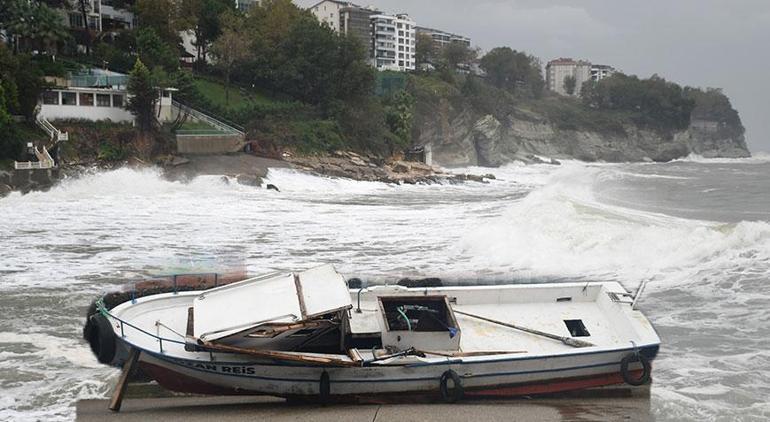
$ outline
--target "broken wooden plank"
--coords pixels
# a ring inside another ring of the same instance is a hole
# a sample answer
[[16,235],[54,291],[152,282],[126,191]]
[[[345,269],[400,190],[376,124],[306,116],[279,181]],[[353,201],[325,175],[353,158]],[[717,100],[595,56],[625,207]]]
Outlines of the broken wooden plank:
[[359,367],[362,363],[348,360],[331,357],[317,356],[295,353],[275,351],[250,349],[224,345],[215,344],[210,342],[204,342],[203,347],[210,350],[231,353],[243,354],[261,358],[285,361],[315,364],[324,366],[347,367]]
[[129,378],[134,371],[139,359],[141,353],[142,352],[135,348],[130,348],[129,355],[127,361],[125,362],[109,405],[109,410],[116,412],[120,411],[122,403],[128,383]]

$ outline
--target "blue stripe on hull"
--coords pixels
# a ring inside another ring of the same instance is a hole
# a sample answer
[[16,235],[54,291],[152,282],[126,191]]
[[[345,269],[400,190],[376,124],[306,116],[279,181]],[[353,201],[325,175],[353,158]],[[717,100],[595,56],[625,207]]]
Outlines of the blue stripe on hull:
[[[219,372],[212,371],[187,365],[182,365],[167,357],[153,352],[143,351],[146,353],[169,364],[180,368],[189,369],[209,374],[269,381],[307,383],[317,383],[318,379],[304,379],[282,378]],[[572,370],[589,369],[602,367],[619,366],[619,361],[561,368],[482,374],[460,375],[464,378],[474,378],[508,376],[571,371]],[[383,383],[424,381],[437,379],[437,377],[419,377],[421,378],[367,379],[331,379],[330,383]],[[479,362],[467,362],[460,365],[472,363],[495,363],[519,360],[545,359],[558,357],[562,358],[580,355],[586,355],[603,353],[608,354],[634,350],[632,349],[625,350],[621,349],[611,351],[584,353],[573,355],[531,357],[515,359],[494,360]],[[643,349],[639,349],[640,353],[651,359],[657,354],[658,345]],[[222,365],[253,366],[262,366],[262,364],[212,362],[213,364]],[[315,369],[323,369],[316,365]],[[194,364],[203,364],[198,361]]]

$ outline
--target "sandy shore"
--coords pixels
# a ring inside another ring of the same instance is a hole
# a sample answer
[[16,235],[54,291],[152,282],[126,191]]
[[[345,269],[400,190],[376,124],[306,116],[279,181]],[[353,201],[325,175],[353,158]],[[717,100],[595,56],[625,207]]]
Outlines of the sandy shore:
[[256,420],[321,422],[362,421],[380,422],[435,421],[445,422],[452,421],[606,421],[652,421],[649,397],[609,398],[561,398],[521,399],[465,402],[460,404],[397,404],[375,405],[332,405],[292,404],[280,399],[257,397],[185,397],[178,398],[126,399],[120,414],[107,411],[108,400],[83,400],[77,403],[77,420],[86,422],[163,420],[168,421],[252,421]]

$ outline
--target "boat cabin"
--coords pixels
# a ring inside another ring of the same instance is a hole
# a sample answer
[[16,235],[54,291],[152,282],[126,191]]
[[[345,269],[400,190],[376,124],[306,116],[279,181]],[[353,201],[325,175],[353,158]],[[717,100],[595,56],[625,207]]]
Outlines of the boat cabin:
[[418,350],[439,351],[458,351],[460,347],[460,330],[446,296],[384,296],[378,298],[381,320],[381,339],[383,347],[390,350],[399,351],[414,348]]
[[352,311],[351,296],[344,279],[332,266],[323,266],[299,273],[271,274],[207,291],[196,297],[188,311],[187,329],[188,351],[197,350],[204,343],[245,349],[327,353],[346,353],[351,349],[359,348],[367,350],[374,348],[396,352],[414,349],[422,351],[459,351],[461,335],[459,325],[446,296],[383,296],[378,298],[379,309],[372,311]]
[[351,298],[344,280],[331,266],[324,266],[299,273],[271,274],[222,287],[202,293],[193,302],[193,307],[188,310],[188,335],[192,339],[235,347],[280,350],[296,350],[327,334],[334,334],[339,339],[339,328],[345,319],[346,312],[352,308]]

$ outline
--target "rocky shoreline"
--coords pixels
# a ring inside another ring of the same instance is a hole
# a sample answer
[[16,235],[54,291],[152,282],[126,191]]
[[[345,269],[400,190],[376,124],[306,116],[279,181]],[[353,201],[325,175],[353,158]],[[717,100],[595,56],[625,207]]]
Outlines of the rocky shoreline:
[[399,160],[388,160],[372,155],[365,155],[347,151],[339,151],[327,156],[299,157],[286,157],[287,161],[293,164],[295,168],[315,174],[324,176],[345,178],[360,181],[369,181],[393,184],[428,184],[459,183],[468,181],[483,183],[496,179],[494,175],[455,174],[438,167],[422,163]]
[[339,151],[325,156],[296,157],[287,156],[282,160],[269,159],[247,154],[234,154],[210,156],[168,156],[157,159],[155,163],[149,163],[136,159],[115,163],[100,162],[68,164],[58,168],[43,170],[0,171],[0,199],[14,191],[24,194],[35,191],[47,191],[63,179],[74,178],[97,171],[112,170],[124,167],[160,169],[164,177],[172,181],[188,182],[196,177],[203,175],[221,176],[228,184],[232,181],[245,186],[262,187],[278,190],[276,186],[266,186],[263,181],[270,168],[291,168],[322,176],[392,184],[453,184],[467,182],[487,183],[495,179],[495,175],[456,174],[435,166],[430,166],[423,163],[398,160],[388,160],[375,156],[346,151]]

